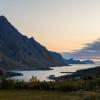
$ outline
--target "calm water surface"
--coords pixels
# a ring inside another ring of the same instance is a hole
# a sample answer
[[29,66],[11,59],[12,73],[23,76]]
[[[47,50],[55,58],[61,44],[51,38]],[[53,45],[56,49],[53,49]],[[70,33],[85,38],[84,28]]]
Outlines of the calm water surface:
[[49,75],[53,75],[57,76],[66,75],[66,73],[60,73],[63,72],[74,72],[80,69],[83,69],[95,67],[100,65],[100,64],[79,64],[75,65],[75,64],[70,66],[56,67],[51,68],[54,70],[48,70],[42,71],[44,70],[39,70],[25,71],[13,71],[16,72],[21,73],[24,75],[22,76],[16,76],[11,78],[14,79],[23,80],[24,78],[25,81],[29,81],[30,78],[32,78],[32,76],[36,76],[38,80],[39,79],[41,81],[46,80],[44,81],[49,81],[49,79],[47,78]]

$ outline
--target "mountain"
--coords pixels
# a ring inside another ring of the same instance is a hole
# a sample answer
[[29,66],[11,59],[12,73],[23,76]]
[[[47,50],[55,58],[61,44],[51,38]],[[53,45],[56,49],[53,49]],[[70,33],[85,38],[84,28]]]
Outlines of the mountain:
[[2,67],[9,70],[11,69],[12,70],[16,70],[16,69],[20,70],[24,70],[39,69],[49,69],[51,65],[52,66],[62,66],[67,65],[64,61],[61,55],[57,53],[48,51],[45,47],[40,44],[33,38],[29,38],[25,36],[24,36],[9,22],[4,16],[0,16],[0,67]]
[[95,64],[94,61],[90,60],[85,60],[81,61],[83,64]]
[[95,63],[91,60],[82,60],[84,61],[76,60],[72,59],[74,58],[66,59],[64,58],[66,63],[69,64],[93,64]]
[[81,64],[83,63],[79,60],[75,60],[72,58],[68,59],[65,59],[65,62],[69,64]]

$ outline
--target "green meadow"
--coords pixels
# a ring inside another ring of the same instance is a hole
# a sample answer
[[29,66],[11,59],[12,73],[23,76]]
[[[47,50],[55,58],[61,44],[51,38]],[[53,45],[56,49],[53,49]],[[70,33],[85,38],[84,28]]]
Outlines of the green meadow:
[[19,90],[15,89],[4,89],[2,90],[1,88],[0,93],[0,100],[100,100],[100,93],[94,92],[85,91],[71,92],[63,92],[49,91],[45,91],[39,90],[41,91],[35,90],[34,90],[26,89],[28,90],[24,89],[17,89]]

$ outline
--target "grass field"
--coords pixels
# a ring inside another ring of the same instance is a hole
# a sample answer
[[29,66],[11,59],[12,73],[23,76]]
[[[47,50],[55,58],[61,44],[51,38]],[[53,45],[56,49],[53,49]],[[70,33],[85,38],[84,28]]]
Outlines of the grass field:
[[63,92],[49,91],[43,91],[29,90],[0,90],[0,100],[100,100],[100,93],[90,92]]

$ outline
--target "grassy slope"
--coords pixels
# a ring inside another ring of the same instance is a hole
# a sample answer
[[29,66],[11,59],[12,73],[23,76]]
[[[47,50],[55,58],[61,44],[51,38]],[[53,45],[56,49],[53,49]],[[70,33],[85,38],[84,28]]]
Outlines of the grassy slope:
[[100,100],[100,93],[90,92],[71,92],[73,93],[69,92],[71,93],[67,92],[58,92],[46,91],[42,91],[28,90],[0,90],[0,100]]
[[73,76],[77,75],[82,76],[100,76],[100,66],[97,66],[97,67],[85,69],[79,70],[74,73]]
[[65,80],[69,78],[73,78],[79,76],[82,78],[82,77],[87,78],[85,77],[90,77],[95,78],[96,77],[100,77],[100,66],[96,66],[98,67],[90,68],[86,69],[78,70],[72,74],[70,75],[65,75],[58,77],[55,78],[55,80]]

